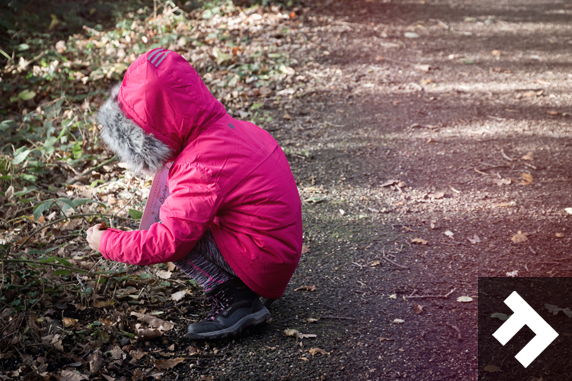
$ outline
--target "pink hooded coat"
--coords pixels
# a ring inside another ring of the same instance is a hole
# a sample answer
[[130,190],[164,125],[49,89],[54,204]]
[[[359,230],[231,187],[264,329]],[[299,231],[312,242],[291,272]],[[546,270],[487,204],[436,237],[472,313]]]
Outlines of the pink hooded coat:
[[100,112],[99,119],[103,123],[102,137],[123,160],[140,161],[134,165],[139,169],[156,170],[168,160],[174,160],[168,179],[170,195],[161,207],[160,214],[161,223],[154,223],[149,230],[125,232],[115,229],[107,229],[101,238],[100,251],[106,259],[138,265],[146,265],[178,260],[186,256],[209,228],[224,258],[241,279],[254,291],[263,297],[275,299],[282,295],[299,261],[302,244],[301,204],[295,181],[284,153],[270,134],[252,123],[237,120],[228,115],[221,103],[213,97],[194,69],[177,53],[158,48],[141,56],[129,67],[119,90],[115,90]]

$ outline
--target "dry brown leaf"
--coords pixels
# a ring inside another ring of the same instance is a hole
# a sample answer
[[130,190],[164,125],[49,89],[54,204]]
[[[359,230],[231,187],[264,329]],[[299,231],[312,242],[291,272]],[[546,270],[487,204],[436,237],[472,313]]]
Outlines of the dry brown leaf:
[[104,222],[106,221],[102,221],[99,227],[99,230],[104,231],[102,230],[107,230],[108,228],[107,224]]
[[322,349],[318,348],[313,348],[309,350],[309,353],[314,356],[315,355],[319,353],[320,354],[325,355],[329,354],[329,353]]
[[114,346],[114,347],[111,351],[110,349],[110,353],[114,360],[119,360],[124,358],[125,354],[122,349],[118,346]]
[[187,291],[185,290],[180,291],[176,292],[171,295],[171,299],[175,301],[179,301],[183,299],[187,294]]
[[167,267],[167,270],[172,272],[176,269],[176,265],[172,262],[168,262],[166,263]]
[[475,234],[474,234],[473,238],[466,238],[473,244],[480,243],[481,241],[479,237]]
[[139,320],[144,322],[148,324],[150,328],[157,328],[163,331],[168,331],[174,328],[175,324],[158,318],[153,316],[139,313],[133,311],[130,315],[132,316],[136,316]]
[[293,119],[292,116],[287,113],[286,112],[283,116],[283,119],[286,120],[291,120]]
[[547,112],[549,115],[557,115],[560,113],[557,111],[551,110]]
[[62,376],[58,379],[61,381],[76,381],[89,380],[89,376],[80,373],[75,371],[67,370],[62,370],[60,374]]
[[532,184],[533,180],[533,176],[527,173],[522,172],[521,175],[524,180],[525,181],[518,184],[521,185],[528,185]]
[[526,234],[523,234],[520,230],[510,239],[515,243],[522,243],[528,241]]
[[305,357],[299,357],[299,359],[307,362],[309,361],[309,359]]
[[315,285],[313,286],[302,286],[295,289],[294,291],[315,291],[317,287]]
[[78,319],[74,319],[69,317],[63,317],[62,321],[64,325],[65,328],[70,327],[77,326]]
[[133,363],[138,360],[145,356],[148,353],[146,352],[145,352],[140,349],[136,350],[138,351],[132,350],[128,353],[132,356],[132,358],[131,362]]
[[562,233],[555,233],[555,237],[559,238],[563,238],[564,236],[564,234]]
[[445,196],[445,192],[441,191],[443,192],[440,192],[428,194],[428,197],[432,199],[440,199],[444,197]]
[[492,50],[491,53],[492,55],[496,56],[500,56],[501,54],[501,52],[500,51],[495,49],[496,50]]
[[422,305],[420,305],[416,303],[414,303],[414,310],[415,314],[421,314],[421,313],[423,310],[424,306]]
[[296,337],[300,339],[309,338],[315,338],[318,336],[314,334],[306,334],[302,333],[297,330],[293,329],[286,329],[285,328],[284,333],[287,336]]
[[429,241],[419,238],[415,238],[410,242],[415,243],[417,243],[422,245],[426,245],[428,242]]
[[96,308],[101,308],[109,306],[113,304],[114,303],[111,299],[106,301],[102,300],[97,300],[93,302],[92,306]]
[[501,372],[501,368],[497,366],[493,365],[488,365],[483,369],[487,372]]
[[534,152],[530,151],[528,152],[523,156],[522,157],[523,161],[524,160],[532,161],[533,159],[533,153]]
[[310,251],[309,247],[304,244],[303,245],[301,250],[301,254],[305,254],[309,252],[310,252]]
[[88,356],[87,359],[89,361],[90,373],[93,374],[97,373],[100,370],[103,363],[103,356],[100,350],[98,349],[93,353]]
[[169,279],[171,278],[172,272],[168,271],[159,270],[154,274],[158,277],[162,279]]
[[305,320],[309,323],[315,323],[319,321],[319,319],[313,318],[308,318]]
[[392,180],[388,180],[382,184],[381,183],[381,187],[388,187],[396,184],[400,182],[399,180],[393,179]]
[[155,360],[155,367],[159,369],[159,370],[170,369],[174,367],[180,363],[185,361],[185,359],[180,357],[176,358],[164,360],[158,360],[160,359]]
[[372,267],[378,266],[382,263],[378,260],[373,261],[370,265]]
[[395,339],[391,338],[380,337],[379,341],[392,341]]

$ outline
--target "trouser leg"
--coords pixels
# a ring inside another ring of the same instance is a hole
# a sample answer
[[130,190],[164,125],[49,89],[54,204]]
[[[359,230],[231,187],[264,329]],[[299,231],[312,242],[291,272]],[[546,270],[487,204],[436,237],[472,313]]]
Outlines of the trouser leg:
[[186,257],[174,262],[176,266],[193,279],[206,291],[207,291],[218,285],[222,284],[233,278],[238,277],[225,260],[217,246],[209,229],[199,241],[195,247]]

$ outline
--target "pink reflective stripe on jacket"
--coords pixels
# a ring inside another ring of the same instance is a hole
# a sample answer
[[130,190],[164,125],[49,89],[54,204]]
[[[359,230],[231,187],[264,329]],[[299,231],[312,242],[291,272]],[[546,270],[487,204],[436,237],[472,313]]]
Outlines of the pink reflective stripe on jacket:
[[281,296],[299,261],[302,244],[301,204],[294,178],[284,153],[269,133],[251,123],[233,119],[210,93],[194,69],[179,54],[158,48],[140,57],[128,68],[118,98],[122,111],[147,133],[153,135],[174,150],[174,162],[170,171],[168,181],[171,194],[160,209],[161,224],[153,224],[149,230],[126,232],[109,228],[102,236],[100,250],[104,257],[121,262],[142,265],[172,261],[185,257],[209,227],[222,254],[233,269],[248,286],[263,297],[276,298]]

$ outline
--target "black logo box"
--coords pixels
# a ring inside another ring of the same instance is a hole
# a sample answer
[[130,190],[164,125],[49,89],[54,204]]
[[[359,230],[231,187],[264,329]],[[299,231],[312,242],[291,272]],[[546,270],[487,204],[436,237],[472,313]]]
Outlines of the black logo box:
[[[554,305],[562,309],[568,308],[572,309],[572,278],[514,278],[480,277],[478,283],[479,296],[478,301],[478,321],[479,329],[478,340],[479,380],[526,381],[563,381],[572,380],[572,320],[561,310],[555,315],[546,308],[545,304]],[[526,368],[514,357],[535,335],[526,325],[504,346],[492,335],[505,321],[490,316],[497,312],[510,316],[514,312],[503,302],[514,290],[560,335]]]

